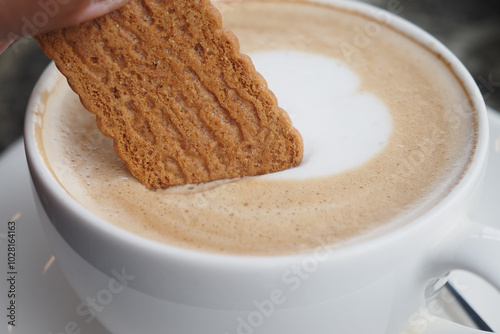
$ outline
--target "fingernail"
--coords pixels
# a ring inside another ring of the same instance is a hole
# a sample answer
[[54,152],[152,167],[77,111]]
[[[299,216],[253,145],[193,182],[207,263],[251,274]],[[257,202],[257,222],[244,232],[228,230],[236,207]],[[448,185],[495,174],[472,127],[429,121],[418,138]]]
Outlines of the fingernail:
[[130,0],[91,0],[90,4],[84,11],[81,16],[81,21],[89,20],[103,15],[120,7]]

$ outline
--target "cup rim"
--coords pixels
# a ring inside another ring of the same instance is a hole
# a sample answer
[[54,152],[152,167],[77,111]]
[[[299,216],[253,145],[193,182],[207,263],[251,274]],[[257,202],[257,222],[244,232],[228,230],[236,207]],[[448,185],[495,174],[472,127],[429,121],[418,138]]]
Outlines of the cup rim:
[[[329,5],[351,11],[359,12],[380,22],[380,17],[384,16],[390,19],[387,25],[423,45],[441,57],[455,74],[457,80],[461,82],[476,113],[477,130],[475,148],[471,155],[470,161],[462,177],[450,192],[437,201],[429,210],[420,214],[409,222],[375,237],[370,237],[360,242],[346,242],[335,248],[335,252],[340,256],[345,253],[362,252],[391,242],[432,220],[433,216],[450,209],[460,196],[469,196],[476,187],[486,164],[488,148],[489,129],[486,107],[480,91],[469,72],[453,53],[434,37],[412,23],[384,9],[378,8],[368,4],[342,0],[307,0],[307,2]],[[42,93],[47,90],[47,84],[56,68],[53,61],[46,69],[38,81],[30,98],[27,109],[24,128],[24,138],[26,154],[31,177],[38,180],[40,186],[59,202],[84,220],[89,228],[104,234],[109,237],[153,253],[169,254],[174,257],[180,257],[184,260],[205,261],[209,259],[224,263],[228,261],[239,263],[242,267],[252,263],[273,263],[287,258],[292,259],[309,255],[315,250],[288,255],[246,255],[214,253],[189,249],[162,243],[132,233],[114,225],[86,209],[69,194],[59,183],[46,164],[43,158],[38,152],[38,146],[35,134],[36,116],[37,105],[40,101]]]

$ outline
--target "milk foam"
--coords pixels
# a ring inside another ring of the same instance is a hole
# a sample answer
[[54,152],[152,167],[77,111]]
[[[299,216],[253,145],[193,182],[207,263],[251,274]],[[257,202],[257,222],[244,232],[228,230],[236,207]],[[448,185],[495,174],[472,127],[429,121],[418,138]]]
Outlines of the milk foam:
[[266,79],[270,88],[276,95],[281,107],[287,111],[304,140],[304,154],[302,162],[299,167],[268,175],[272,178],[307,178],[328,176],[361,165],[381,151],[385,147],[392,129],[392,119],[386,105],[372,93],[361,90],[359,76],[340,60],[313,53],[291,50],[275,50],[250,54],[256,68]]
[[299,167],[273,175],[184,186],[151,192],[132,177],[114,151],[112,141],[101,134],[95,125],[95,117],[84,109],[63,78],[56,71],[57,87],[45,93],[48,101],[40,106],[40,114],[44,113],[40,146],[55,176],[68,193],[85,207],[111,223],[138,235],[175,246],[209,252],[251,255],[277,255],[305,252],[324,244],[338,244],[406,223],[431,207],[450,191],[467,168],[470,155],[474,148],[474,112],[469,111],[468,96],[446,64],[424,47],[401,34],[382,25],[380,32],[367,48],[359,49],[354,58],[346,59],[339,47],[339,43],[351,43],[367,22],[365,17],[324,5],[309,5],[301,2],[237,0],[224,15],[224,22],[239,38],[242,51],[250,55],[277,95],[279,104],[290,113],[294,124],[303,134],[305,142],[305,159]]

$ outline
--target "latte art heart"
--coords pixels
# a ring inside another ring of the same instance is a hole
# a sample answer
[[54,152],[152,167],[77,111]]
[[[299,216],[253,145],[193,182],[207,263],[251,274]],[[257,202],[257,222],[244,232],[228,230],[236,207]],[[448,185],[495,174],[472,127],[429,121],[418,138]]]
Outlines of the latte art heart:
[[373,94],[362,90],[359,76],[345,64],[339,60],[317,54],[291,50],[280,50],[250,54],[257,69],[266,79],[270,88],[276,95],[280,104],[289,114],[294,124],[299,124],[298,129],[302,136],[305,146],[303,161],[298,167],[281,172],[268,175],[269,178],[305,178],[329,176],[361,165],[379,153],[386,145],[392,129],[392,118],[386,105]]

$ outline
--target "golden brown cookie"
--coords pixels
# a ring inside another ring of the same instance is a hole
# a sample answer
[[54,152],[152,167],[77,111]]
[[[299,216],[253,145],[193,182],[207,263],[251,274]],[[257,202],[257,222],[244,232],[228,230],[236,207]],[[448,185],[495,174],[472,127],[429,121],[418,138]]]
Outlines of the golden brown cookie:
[[248,57],[239,52],[238,40],[231,32],[223,28],[220,13],[208,0],[134,0],[120,9],[90,22],[35,36],[41,47],[67,78],[71,87],[79,96],[85,108],[97,116],[97,124],[102,133],[114,139],[115,150],[135,177],[149,188],[165,188],[170,186],[211,181],[219,179],[258,175],[282,170],[298,165],[302,158],[303,146],[300,134],[294,129],[286,112],[279,108],[275,97]]

